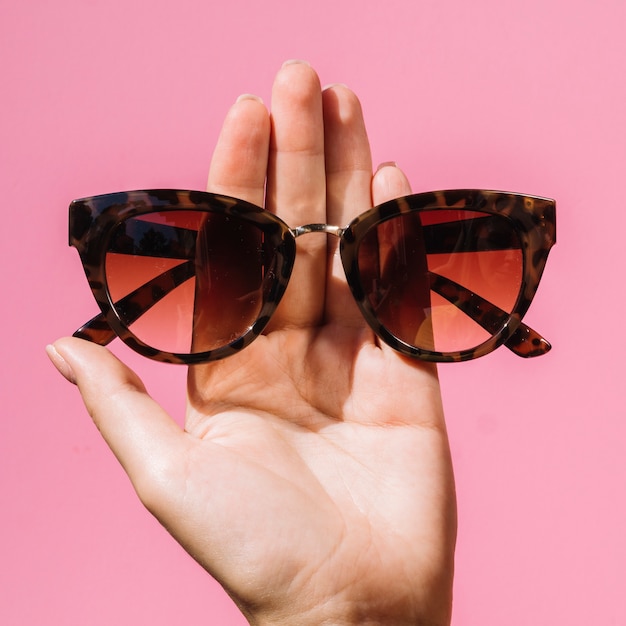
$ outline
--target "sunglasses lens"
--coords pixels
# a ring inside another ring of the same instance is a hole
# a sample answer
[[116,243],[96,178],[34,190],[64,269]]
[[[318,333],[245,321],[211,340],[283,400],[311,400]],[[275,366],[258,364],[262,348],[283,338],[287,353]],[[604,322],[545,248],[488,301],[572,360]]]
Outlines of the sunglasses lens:
[[456,352],[474,348],[486,341],[503,327],[515,305],[521,288],[523,271],[522,245],[512,223],[507,217],[476,211],[445,209],[400,214],[374,226],[362,238],[358,252],[358,262],[361,284],[370,308],[380,323],[393,335],[407,344],[424,350],[440,352]]
[[261,227],[237,216],[193,210],[164,210],[130,218],[119,224],[110,237],[105,260],[106,280],[112,304],[119,318],[140,341],[157,350],[181,354],[191,354],[213,350],[233,342],[245,334],[259,317],[263,303],[265,270],[273,266],[275,255],[267,244]]

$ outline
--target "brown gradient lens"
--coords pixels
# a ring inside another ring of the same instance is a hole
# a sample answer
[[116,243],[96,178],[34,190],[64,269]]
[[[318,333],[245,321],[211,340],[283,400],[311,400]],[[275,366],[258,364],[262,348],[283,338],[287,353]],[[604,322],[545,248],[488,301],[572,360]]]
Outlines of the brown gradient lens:
[[488,340],[500,328],[487,331],[477,320],[480,316],[470,316],[458,304],[431,290],[431,286],[442,282],[439,277],[452,281],[506,312],[512,313],[520,291],[523,273],[523,260],[521,244],[511,221],[503,216],[464,210],[429,210],[420,212],[404,213],[380,223],[365,235],[358,250],[358,263],[362,285],[370,305],[379,321],[397,338],[417,348],[439,352],[453,352],[472,349]]
[[[257,319],[263,303],[263,281],[268,258],[263,241],[263,232],[252,223],[226,214],[189,210],[172,210],[156,212],[127,219],[116,227],[109,241],[105,262],[105,271],[108,289],[117,315],[139,340],[157,350],[181,354],[190,354],[212,350],[235,341],[247,331]],[[174,275],[183,276],[182,280],[173,280]]]

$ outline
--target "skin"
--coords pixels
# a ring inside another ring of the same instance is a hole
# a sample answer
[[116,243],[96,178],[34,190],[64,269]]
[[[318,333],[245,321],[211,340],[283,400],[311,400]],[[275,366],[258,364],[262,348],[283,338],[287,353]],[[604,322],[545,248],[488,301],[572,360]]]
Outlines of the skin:
[[[127,472],[142,502],[183,546],[227,590],[251,624],[416,624],[441,625],[450,623],[456,519],[453,475],[437,376],[433,366],[406,358],[380,343],[364,323],[349,292],[333,238],[319,233],[299,237],[297,259],[290,285],[267,332],[241,353],[224,360],[188,369],[188,407],[184,431],[147,393],[138,376],[101,346],[67,337],[48,347],[50,359],[67,379],[76,384],[96,425]],[[391,164],[372,174],[371,156],[359,100],[345,85],[334,85],[322,90],[316,72],[304,62],[288,62],[278,71],[272,91],[271,116],[258,97],[241,96],[227,114],[211,163],[207,190],[240,197],[277,213],[291,226],[316,222],[343,225],[367,208],[411,191],[405,175]]]

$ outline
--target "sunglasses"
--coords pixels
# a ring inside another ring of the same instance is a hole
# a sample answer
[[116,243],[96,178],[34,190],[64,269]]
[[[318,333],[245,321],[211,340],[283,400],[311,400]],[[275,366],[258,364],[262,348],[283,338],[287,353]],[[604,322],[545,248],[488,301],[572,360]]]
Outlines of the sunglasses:
[[100,313],[73,334],[105,346],[117,336],[136,352],[158,361],[189,364],[219,360],[241,351],[265,330],[286,289],[296,256],[296,237],[316,231],[340,237],[340,255],[348,285],[365,320],[380,340],[404,355],[435,362],[463,361],[483,356],[503,344],[523,358],[543,355],[552,348],[545,339],[522,322],[537,289],[550,250],[556,239],[556,213],[554,200],[520,194],[478,190],[451,190],[416,194],[388,201],[361,214],[344,227],[313,223],[292,229],[277,216],[243,200],[207,192],[176,190],[144,190],[101,195],[72,201],[69,210],[70,244],[77,249]]

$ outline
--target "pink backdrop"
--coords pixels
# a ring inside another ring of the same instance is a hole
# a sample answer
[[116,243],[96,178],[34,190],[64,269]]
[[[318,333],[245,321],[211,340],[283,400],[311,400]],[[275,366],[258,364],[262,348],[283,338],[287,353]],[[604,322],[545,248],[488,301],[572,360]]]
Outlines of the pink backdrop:
[[[166,186],[202,189],[219,125],[230,103],[242,92],[256,92],[268,102],[272,76],[285,58],[306,58],[318,69],[323,83],[345,82],[361,96],[376,161],[396,160],[408,172],[416,191],[452,187],[498,188],[555,197],[558,202],[558,240],[527,321],[554,343],[552,354],[526,362],[503,350],[476,362],[440,367],[457,479],[460,521],[454,615],[454,626],[625,625],[624,571],[626,567],[626,418],[624,384],[624,237],[626,218],[620,187],[626,177],[625,3],[619,1],[513,0],[251,1],[80,0],[5,2],[0,5],[0,175],[4,200],[0,236],[3,323],[0,438],[0,623],[15,625],[243,624],[228,597],[141,507],[121,469],[99,437],[75,392],[48,364],[43,345],[86,321],[96,310],[75,252],[67,247],[67,203],[74,197],[129,188]],[[177,416],[183,413],[184,370],[143,361],[118,344],[114,349],[140,371],[151,392]]]

